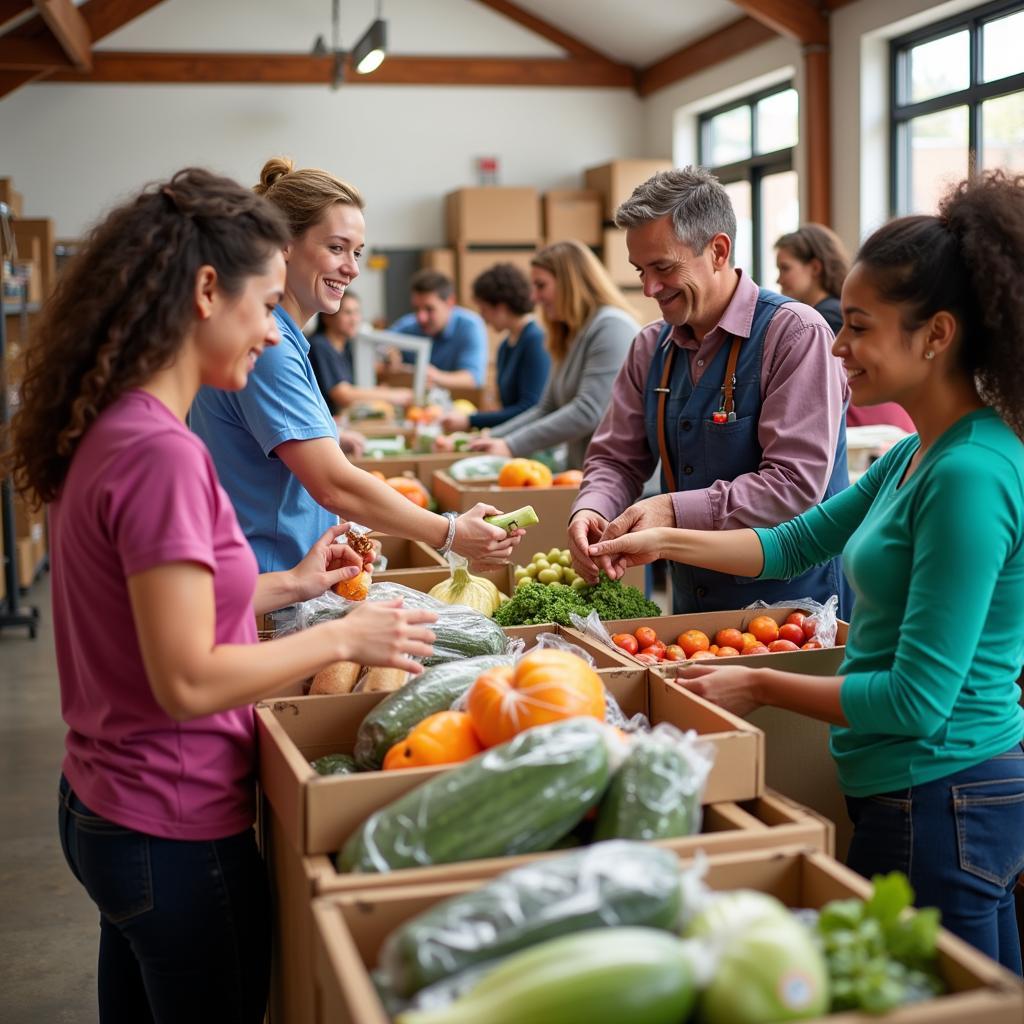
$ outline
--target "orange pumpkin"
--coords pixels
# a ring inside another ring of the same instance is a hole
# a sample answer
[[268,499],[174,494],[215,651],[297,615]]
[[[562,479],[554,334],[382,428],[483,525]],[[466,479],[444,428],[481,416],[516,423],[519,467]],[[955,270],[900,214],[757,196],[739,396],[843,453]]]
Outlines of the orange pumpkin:
[[548,467],[538,461],[522,458],[514,458],[504,465],[499,473],[498,484],[503,487],[546,487],[552,484],[552,474]]
[[468,693],[467,709],[475,730],[486,748],[508,741],[520,732],[535,726],[577,716],[588,716],[603,720],[605,712],[604,686],[597,674],[585,661],[569,652],[555,649],[541,649],[526,655],[513,666],[500,666],[483,673],[472,685]]
[[372,579],[370,573],[364,571],[349,579],[341,581],[333,586],[333,591],[340,597],[353,601],[362,601],[367,598]]
[[465,712],[443,711],[429,716],[416,725],[404,739],[391,747],[383,760],[383,769],[388,770],[463,762],[480,753],[483,749],[475,732],[469,715]]
[[581,470],[567,470],[554,476],[552,482],[552,486],[580,487],[582,483],[583,475]]
[[420,507],[426,509],[429,505],[429,494],[423,484],[417,479],[413,477],[397,476],[385,479],[387,484]]
[[377,470],[370,471],[371,475],[377,478],[382,481],[386,481],[387,479],[386,475],[382,471]]

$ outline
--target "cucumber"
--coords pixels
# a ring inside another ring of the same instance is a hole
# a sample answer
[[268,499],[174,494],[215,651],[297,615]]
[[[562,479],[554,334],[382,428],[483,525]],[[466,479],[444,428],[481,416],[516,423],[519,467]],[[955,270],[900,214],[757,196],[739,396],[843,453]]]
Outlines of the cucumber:
[[509,871],[474,891],[441,902],[401,926],[386,939],[378,962],[389,989],[406,998],[423,988],[478,963],[504,956],[557,936],[599,927],[642,926],[674,931],[679,926],[682,906],[678,857],[666,850],[640,843],[608,842]]
[[637,734],[634,738],[631,750],[615,775],[600,805],[594,835],[595,841],[618,839],[649,840],[675,838],[690,835],[700,830],[703,781],[695,776],[693,762],[684,749],[672,742],[661,742],[652,735]]
[[433,778],[372,815],[348,840],[335,861],[339,871],[379,872],[547,850],[575,826],[606,789],[610,771],[603,724],[583,717],[532,728],[460,765]]
[[311,762],[311,766],[321,775],[336,775],[357,773],[359,769],[354,759],[349,755],[338,753],[323,756]]
[[678,937],[656,929],[626,927],[585,931],[556,938],[517,953],[495,967],[469,993],[443,1009],[399,1013],[395,1024],[562,1024],[680,1024],[687,1019],[695,1003],[696,985],[686,946]]
[[422,663],[426,667],[469,658],[505,654],[508,648],[508,639],[500,626],[490,618],[475,610],[463,605],[442,605],[437,620],[429,625],[435,636],[433,654],[423,659]]
[[511,655],[490,655],[452,662],[430,668],[382,701],[366,715],[358,728],[354,750],[355,763],[363,770],[380,770],[387,751],[395,744],[403,740],[418,723],[432,714],[449,709],[468,689],[479,675],[493,667],[512,664]]

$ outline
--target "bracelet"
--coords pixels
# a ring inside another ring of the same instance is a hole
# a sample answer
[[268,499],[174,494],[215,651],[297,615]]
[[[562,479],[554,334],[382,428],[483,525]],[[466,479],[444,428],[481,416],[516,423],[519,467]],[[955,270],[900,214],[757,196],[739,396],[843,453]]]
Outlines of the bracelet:
[[441,547],[437,549],[439,553],[442,557],[447,555],[451,549],[454,541],[458,514],[454,512],[446,512],[442,514],[448,521],[448,530],[445,541]]

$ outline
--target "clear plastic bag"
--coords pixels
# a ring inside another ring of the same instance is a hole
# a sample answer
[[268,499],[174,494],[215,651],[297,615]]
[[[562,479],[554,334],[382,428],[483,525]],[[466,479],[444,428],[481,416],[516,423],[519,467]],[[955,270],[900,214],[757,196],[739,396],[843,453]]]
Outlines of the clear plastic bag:
[[438,903],[390,933],[381,950],[379,968],[386,986],[404,999],[446,979],[452,979],[480,965],[561,935],[598,927],[639,926],[675,931],[681,925],[683,888],[678,857],[669,851],[643,843],[618,841],[599,844],[508,871],[475,890]]
[[702,798],[715,756],[715,746],[700,739],[694,730],[683,732],[669,723],[660,723],[649,733],[632,736],[628,754],[601,801],[594,830],[594,840],[626,839],[647,840],[678,838],[700,832],[702,820]]
[[614,644],[608,631],[605,627],[596,610],[591,610],[585,618],[573,612],[570,613],[571,625],[589,638],[602,644],[621,654],[626,654]]
[[814,619],[814,632],[810,635],[805,634],[805,639],[817,641],[823,647],[834,647],[838,628],[838,595],[831,595],[823,605],[810,598],[805,598],[770,604],[760,601],[748,605],[745,610],[754,611],[777,608],[796,608],[806,613],[808,619]]

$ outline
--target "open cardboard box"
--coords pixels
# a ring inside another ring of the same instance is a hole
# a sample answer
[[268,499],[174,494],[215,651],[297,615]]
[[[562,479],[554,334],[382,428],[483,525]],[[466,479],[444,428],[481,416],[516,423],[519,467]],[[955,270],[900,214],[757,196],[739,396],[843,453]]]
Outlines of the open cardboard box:
[[[335,1024],[391,1024],[368,973],[376,966],[383,941],[395,928],[444,899],[473,890],[480,882],[464,880],[394,889],[368,889],[361,892],[320,897],[314,902],[316,999],[320,1022]],[[818,1018],[815,1024],[939,1024],[1019,1024],[1024,1017],[1024,986],[1011,973],[943,930],[938,947],[940,970],[951,993],[934,1000],[911,1005],[881,1017],[849,1012]],[[800,848],[714,855],[708,859],[707,883],[715,890],[750,888],[775,895],[791,908],[819,908],[833,899],[864,898],[870,893],[869,883],[823,853]]]
[[[707,634],[712,641],[719,630],[732,627],[744,630],[751,619],[759,615],[768,615],[781,624],[791,612],[802,610],[795,606],[758,609],[747,608],[733,611],[706,612],[624,620],[610,620],[603,623],[609,634],[632,633],[643,625],[653,628],[660,640],[667,644],[674,643],[679,635],[687,630],[698,629]],[[839,619],[835,647],[813,650],[722,658],[716,658],[712,664],[767,667],[784,671],[823,676],[836,675],[844,656],[849,623]],[[677,662],[665,662],[650,666],[652,671],[667,678],[675,678],[681,666],[694,664],[690,660]],[[617,647],[614,653],[626,664],[638,664],[637,659]],[[583,635],[571,628],[569,634]]]
[[380,471],[388,477],[410,474],[416,477],[429,491],[432,487],[434,472],[440,469],[446,469],[454,463],[467,457],[467,451],[446,453],[414,454],[407,452],[397,455],[383,455],[353,460],[353,466],[366,471]]
[[394,573],[396,571],[443,568],[447,572],[447,561],[433,548],[424,542],[389,536],[377,533],[370,533],[370,539],[380,544],[381,552],[387,559],[387,568],[374,574],[374,580],[379,580],[382,572]]

